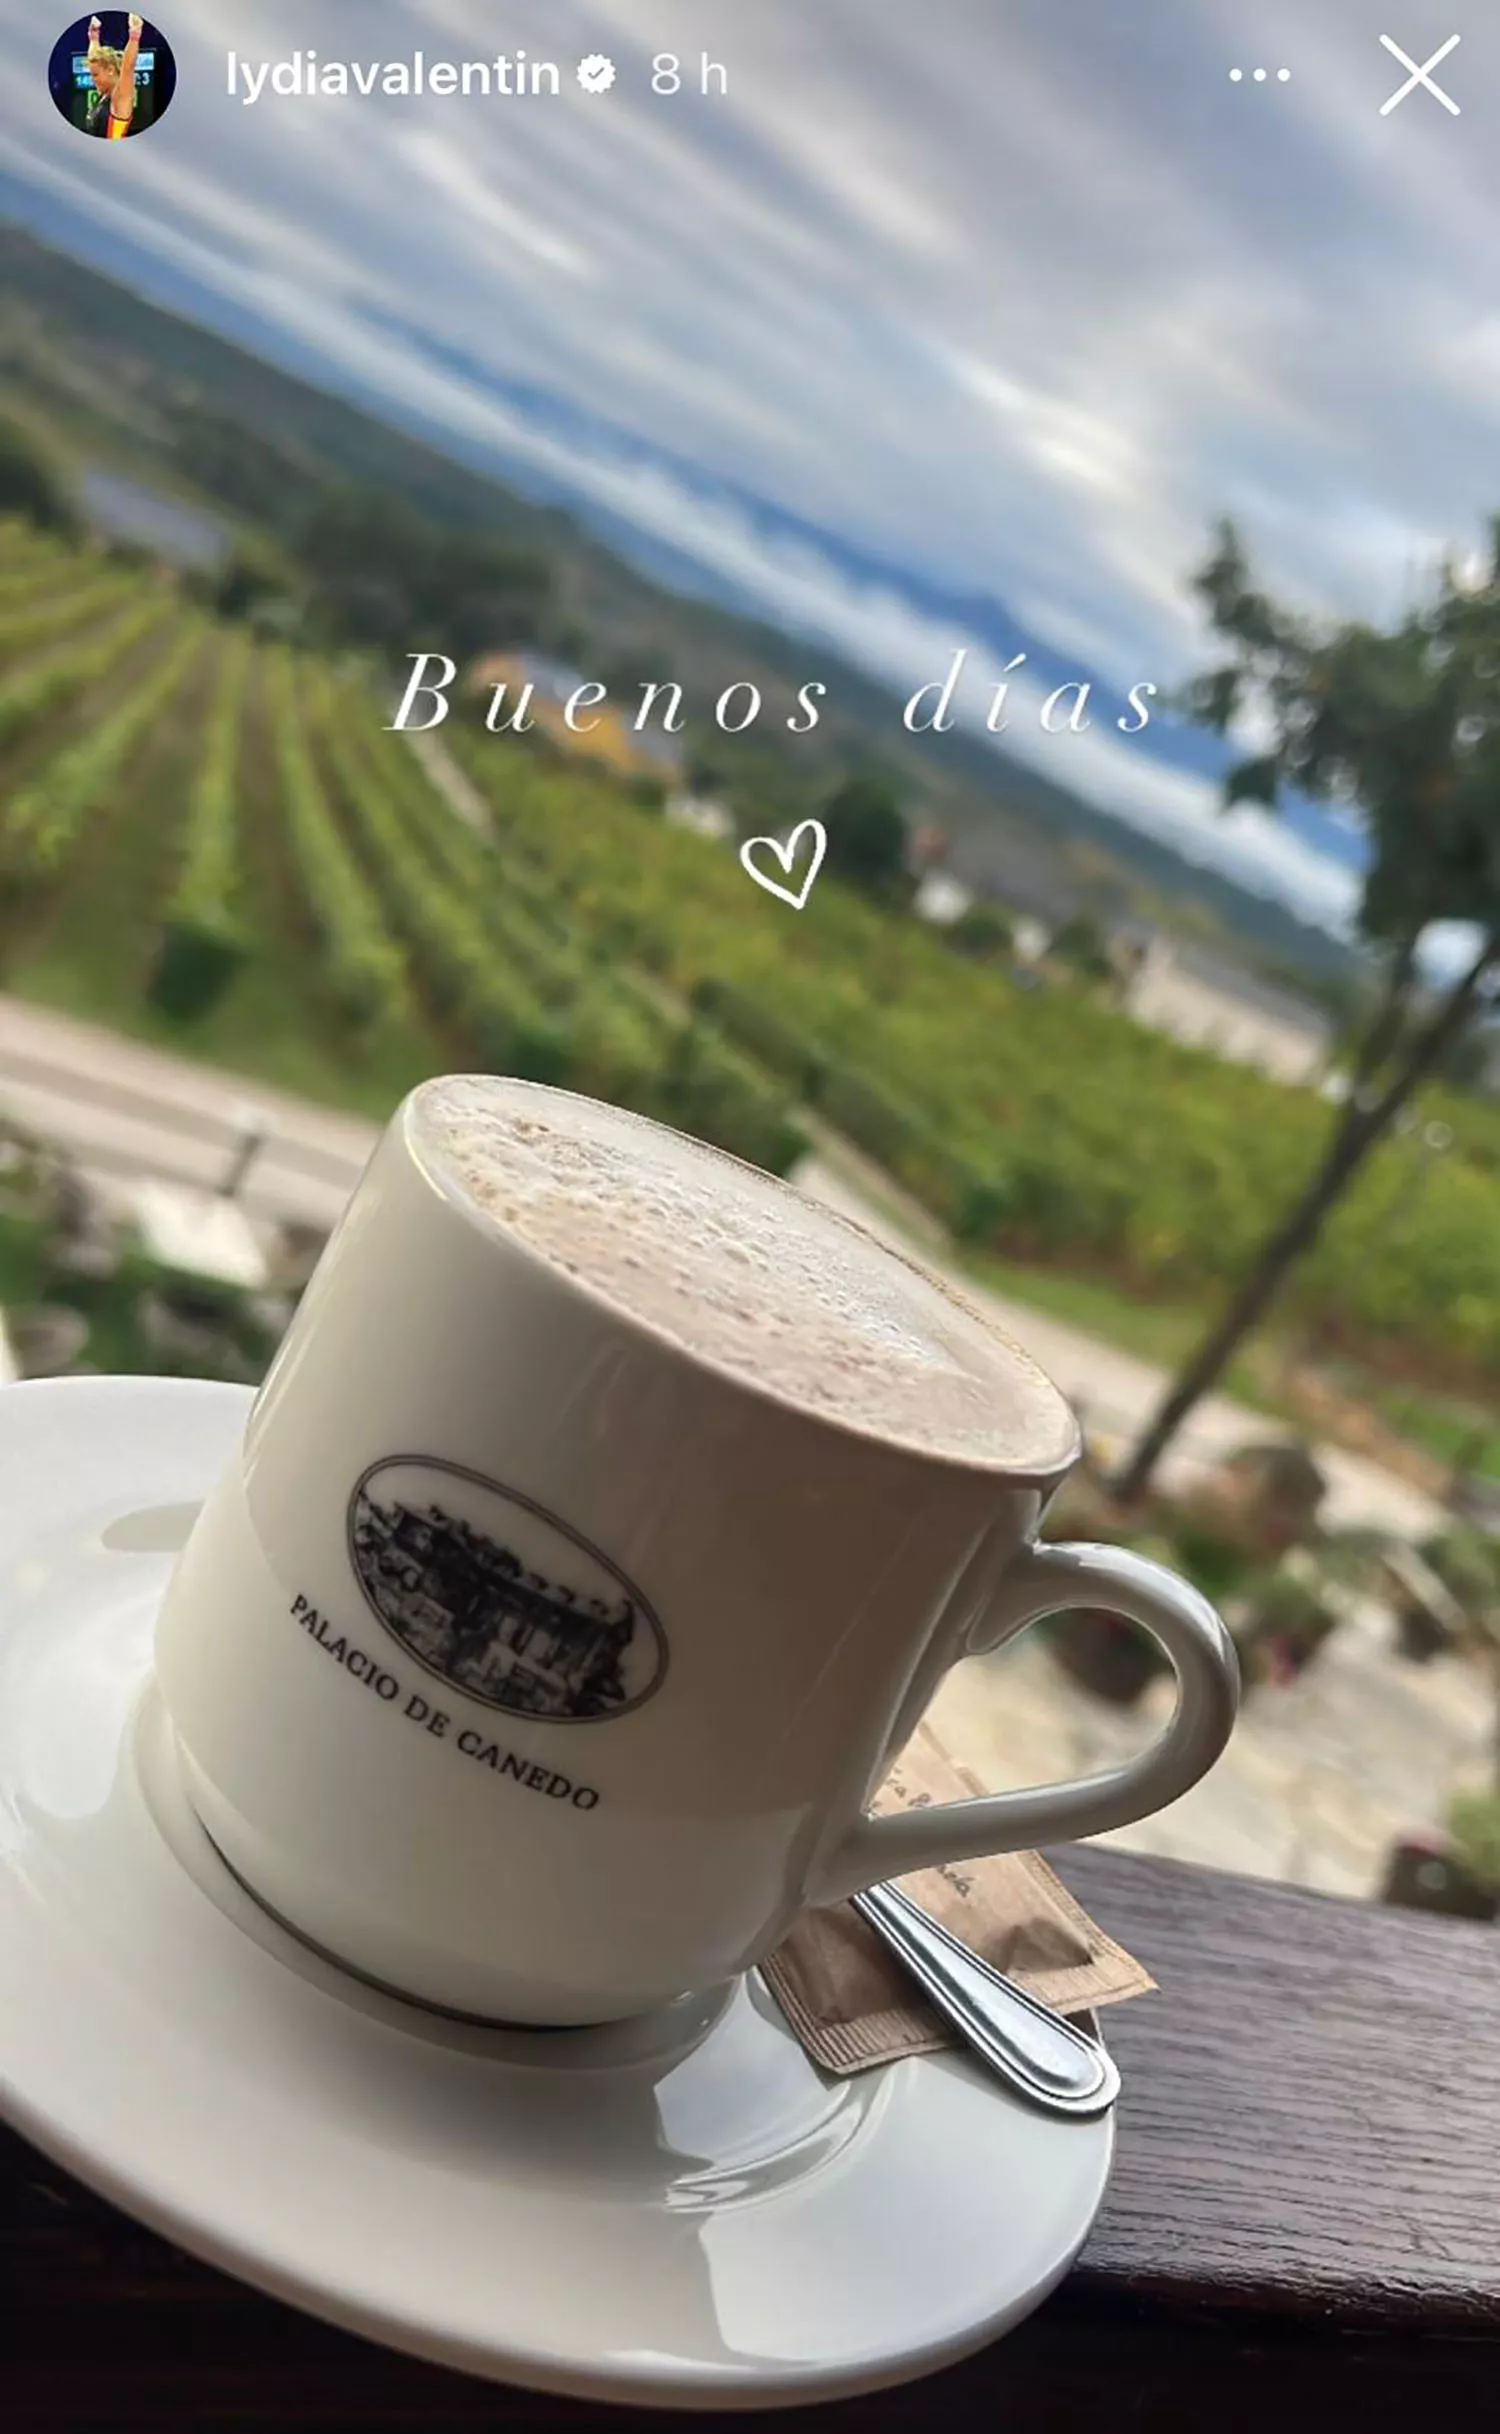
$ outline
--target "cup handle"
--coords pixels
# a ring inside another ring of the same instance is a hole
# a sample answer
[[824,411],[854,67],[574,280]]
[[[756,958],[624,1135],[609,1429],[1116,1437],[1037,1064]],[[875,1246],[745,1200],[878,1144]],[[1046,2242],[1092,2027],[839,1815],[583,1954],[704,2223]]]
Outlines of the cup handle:
[[1153,1744],[1126,1764],[1082,1779],[876,1816],[864,1814],[814,1870],[806,1898],[814,1907],[834,1903],[879,1881],[943,1864],[1094,1835],[1134,1821],[1174,1801],[1208,1771],[1227,1743],[1237,1713],[1240,1679],[1236,1649],[1217,1612],[1200,1592],[1165,1567],[1115,1546],[1034,1542],[1009,1565],[986,1612],[970,1633],[965,1654],[993,1650],[1034,1622],[1072,1608],[1104,1609],[1144,1628],[1164,1650],[1177,1676],[1177,1701],[1171,1721]]

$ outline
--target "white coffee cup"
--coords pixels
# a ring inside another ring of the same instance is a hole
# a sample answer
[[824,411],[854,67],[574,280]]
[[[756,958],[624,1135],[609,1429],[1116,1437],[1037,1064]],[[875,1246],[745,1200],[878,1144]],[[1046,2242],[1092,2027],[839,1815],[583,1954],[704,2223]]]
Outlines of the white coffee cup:
[[[317,1271],[252,1411],[241,1455],[211,1493],[173,1577],[157,1631],[157,1675],[195,1809],[226,1862],[284,1923],[358,1973],[428,2003],[496,2020],[558,2025],[619,2019],[734,1976],[774,1948],[802,1909],[924,1866],[1106,1831],[1173,1801],[1210,1767],[1231,1732],[1239,1686],[1233,1644],[1203,1596],[1163,1568],[1118,1548],[1037,1544],[1038,1519],[1079,1449],[1075,1430],[1041,1470],[1017,1470],[898,1442],[794,1402],[683,1347],[489,1217],[424,1155],[412,1121],[419,1092],[396,1113]],[[1178,1674],[1174,1719],[1148,1752],[1099,1776],[876,1818],[864,1806],[952,1663],[1077,1605],[1115,1611],[1154,1635]]]

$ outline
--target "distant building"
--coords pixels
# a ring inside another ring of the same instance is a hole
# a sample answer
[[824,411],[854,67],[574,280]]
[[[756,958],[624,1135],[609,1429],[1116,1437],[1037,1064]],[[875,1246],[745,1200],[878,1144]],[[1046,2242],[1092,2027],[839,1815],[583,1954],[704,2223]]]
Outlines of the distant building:
[[591,700],[578,706],[576,727],[569,724],[565,714],[567,702],[594,681],[568,665],[538,652],[492,653],[473,663],[465,675],[465,689],[472,695],[489,698],[498,684],[508,686],[507,707],[513,710],[528,685],[533,689],[527,712],[535,726],[566,752],[600,762],[624,777],[648,776],[668,781],[680,771],[683,758],[680,739],[655,728],[636,731],[612,702]]
[[1136,1020],[1174,1039],[1256,1068],[1285,1084],[1304,1085],[1315,1082],[1326,1064],[1333,1038],[1333,1023],[1318,1006],[1264,983],[1232,965],[1202,951],[1153,936],[1126,956],[1121,1003]]
[[735,822],[727,807],[710,799],[685,793],[669,795],[663,813],[669,824],[716,841],[727,841],[735,835]]
[[923,874],[913,896],[913,909],[920,918],[939,926],[951,926],[963,917],[974,902],[973,891],[951,873],[931,866]]
[[1051,932],[1045,923],[1028,914],[1023,914],[1015,920],[1013,926],[1012,951],[1016,961],[1024,966],[1032,966],[1040,963],[1046,955],[1050,942]]

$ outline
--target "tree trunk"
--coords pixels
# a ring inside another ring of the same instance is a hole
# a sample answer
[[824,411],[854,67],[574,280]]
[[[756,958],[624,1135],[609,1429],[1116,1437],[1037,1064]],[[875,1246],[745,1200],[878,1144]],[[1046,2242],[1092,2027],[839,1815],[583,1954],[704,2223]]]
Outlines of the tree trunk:
[[1122,1503],[1141,1499],[1161,1457],[1198,1401],[1214,1386],[1245,1337],[1266,1312],[1294,1265],[1317,1239],[1331,1211],[1404,1102],[1460,1035],[1488,968],[1500,950],[1500,938],[1492,935],[1425,1031],[1402,1058],[1393,1077],[1370,1106],[1361,1108],[1352,1097],[1340,1116],[1325,1157],[1285,1220],[1267,1239],[1248,1276],[1168,1392],[1113,1486]]

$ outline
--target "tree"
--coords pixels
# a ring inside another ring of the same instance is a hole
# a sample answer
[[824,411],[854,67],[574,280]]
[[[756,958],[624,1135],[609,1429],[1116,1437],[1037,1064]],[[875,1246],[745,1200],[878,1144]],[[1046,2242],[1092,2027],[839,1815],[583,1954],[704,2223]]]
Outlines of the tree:
[[65,489],[49,457],[35,445],[20,425],[7,417],[0,420],[0,516],[18,515],[44,528],[64,532],[72,530],[75,520]]
[[1009,958],[1014,946],[1014,927],[1007,915],[992,902],[981,901],[969,906],[945,932],[946,941],[954,951],[978,962],[998,962]]
[[541,556],[478,529],[461,532],[436,522],[409,502],[363,486],[326,485],[315,492],[291,539],[291,548],[310,580],[322,620],[331,635],[402,652],[424,637],[461,659],[485,649],[502,649],[532,642],[551,603],[552,570]]
[[186,576],[186,588],[224,618],[260,625],[272,630],[295,631],[303,621],[304,603],[299,594],[299,577],[277,545],[258,536],[238,538],[226,557],[214,567]]
[[874,774],[858,774],[841,781],[827,798],[820,814],[827,834],[831,869],[848,883],[876,894],[892,894],[906,877],[907,825],[896,790],[884,777]]
[[1066,966],[1085,982],[1107,982],[1115,978],[1106,935],[1100,921],[1092,913],[1080,912],[1070,916],[1053,933],[1047,948],[1048,959]]
[[[1484,561],[1472,570],[1444,564],[1424,601],[1387,630],[1354,621],[1320,629],[1254,589],[1239,536],[1227,522],[1195,583],[1214,630],[1230,646],[1226,663],[1200,677],[1189,695],[1193,714],[1220,733],[1252,712],[1268,740],[1256,757],[1230,772],[1225,799],[1277,807],[1284,787],[1349,807],[1360,819],[1371,849],[1357,921],[1377,965],[1378,982],[1350,1051],[1348,1085],[1318,1166],[1160,1405],[1116,1485],[1123,1498],[1139,1498],[1165,1448],[1268,1308],[1299,1258],[1314,1243],[1350,1183],[1424,1079],[1440,1071],[1500,985],[1500,519],[1495,519]],[[1438,922],[1463,925],[1462,957],[1439,985],[1423,962],[1424,941]]]

